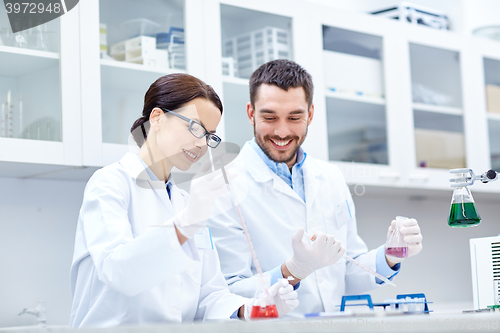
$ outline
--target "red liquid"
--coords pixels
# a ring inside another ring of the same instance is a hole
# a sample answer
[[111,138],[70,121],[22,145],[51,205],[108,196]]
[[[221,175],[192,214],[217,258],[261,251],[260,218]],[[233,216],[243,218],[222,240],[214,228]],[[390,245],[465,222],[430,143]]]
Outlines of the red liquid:
[[257,306],[253,306],[252,309],[250,317],[251,319],[266,318],[278,318],[278,314],[277,310],[276,305],[269,305],[265,307]]
[[385,253],[386,255],[395,257],[400,258],[406,258],[408,255],[408,248],[406,247],[395,247],[393,248],[387,248],[385,249]]

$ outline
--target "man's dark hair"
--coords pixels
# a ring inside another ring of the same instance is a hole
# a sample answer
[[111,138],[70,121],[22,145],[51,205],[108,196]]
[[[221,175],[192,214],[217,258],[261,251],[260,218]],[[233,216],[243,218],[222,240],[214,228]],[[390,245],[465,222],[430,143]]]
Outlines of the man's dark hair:
[[255,107],[255,102],[257,98],[257,94],[260,86],[264,84],[274,85],[286,91],[291,87],[294,88],[303,87],[309,108],[312,104],[313,96],[313,89],[314,89],[311,75],[299,65],[292,61],[284,59],[279,59],[265,63],[252,73],[249,84],[250,88],[250,100],[252,107]]

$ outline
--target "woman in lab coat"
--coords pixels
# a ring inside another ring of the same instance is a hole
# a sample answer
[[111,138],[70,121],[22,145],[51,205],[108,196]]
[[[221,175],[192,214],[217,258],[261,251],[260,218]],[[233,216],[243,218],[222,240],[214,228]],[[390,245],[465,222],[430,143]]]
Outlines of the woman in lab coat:
[[[77,226],[74,255],[70,273],[73,301],[70,322],[71,327],[131,325],[190,322],[194,320],[223,319],[249,317],[252,300],[230,293],[220,271],[219,260],[208,230],[204,225],[215,199],[224,194],[225,188],[222,176],[215,173],[196,179],[191,185],[190,196],[172,183],[170,172],[174,166],[181,170],[187,170],[211,147],[216,146],[220,140],[214,133],[222,115],[222,104],[214,90],[200,80],[187,74],[172,74],[160,78],[151,85],[145,96],[142,117],[135,122],[131,130],[140,149],[139,154],[127,153],[120,161],[96,171],[87,184]],[[280,316],[298,306],[297,294],[285,279],[270,288]]]

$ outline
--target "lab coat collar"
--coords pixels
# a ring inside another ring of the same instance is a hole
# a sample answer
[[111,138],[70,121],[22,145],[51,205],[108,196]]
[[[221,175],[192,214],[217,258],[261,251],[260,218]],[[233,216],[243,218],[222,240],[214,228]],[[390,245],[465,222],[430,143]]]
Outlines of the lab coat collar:
[[[160,180],[152,180],[149,175],[143,163],[141,162],[140,157],[135,154],[128,152],[120,161],[120,163],[133,180],[135,180],[136,185],[142,188],[150,188],[154,190],[164,204],[169,210],[174,209],[177,211],[176,207],[172,207],[172,205],[169,200],[164,181]],[[174,195],[174,191],[177,197],[177,189],[174,190],[175,186],[172,186],[171,195]]]
[[[241,154],[244,159],[245,166],[256,182],[263,183],[274,179],[273,185],[276,190],[295,198],[303,202],[296,192],[276,175],[262,159],[254,149],[250,145],[248,141],[242,149]],[[307,208],[310,209],[321,184],[322,172],[310,156],[304,161],[303,170],[305,193]]]
[[119,162],[130,176],[131,178],[136,179],[146,180],[150,179],[143,165],[139,159],[137,155],[130,152],[127,152],[122,158]]
[[323,172],[313,160],[310,156],[304,162],[303,168],[304,186],[306,201],[306,206],[308,211],[311,211],[314,201],[317,197],[317,194],[322,183],[325,184],[323,181]]
[[243,158],[244,162],[244,166],[254,179],[255,181],[260,183],[264,183],[273,179],[273,172],[255,151],[247,141],[242,149],[241,154]]

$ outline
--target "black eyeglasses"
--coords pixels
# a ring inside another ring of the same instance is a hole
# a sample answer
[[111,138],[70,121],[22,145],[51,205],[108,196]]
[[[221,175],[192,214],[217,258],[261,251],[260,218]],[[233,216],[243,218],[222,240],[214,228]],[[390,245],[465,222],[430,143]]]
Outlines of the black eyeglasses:
[[161,108],[164,112],[169,112],[172,114],[189,123],[189,130],[191,134],[197,138],[201,138],[206,137],[207,146],[211,148],[216,148],[221,141],[220,137],[214,134],[207,131],[205,127],[198,122],[175,112],[167,109]]

